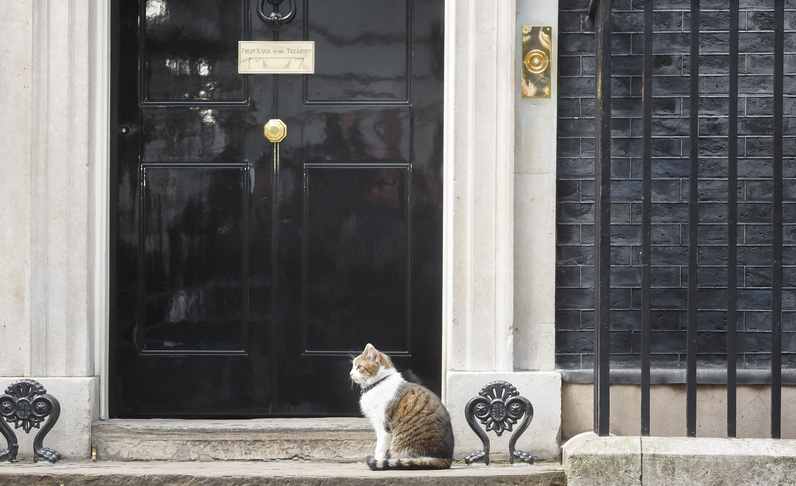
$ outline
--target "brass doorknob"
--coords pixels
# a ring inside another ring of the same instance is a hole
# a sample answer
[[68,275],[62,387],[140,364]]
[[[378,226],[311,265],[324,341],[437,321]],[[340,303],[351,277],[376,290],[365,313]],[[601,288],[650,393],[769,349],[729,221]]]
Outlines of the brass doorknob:
[[279,119],[270,119],[264,126],[264,135],[270,142],[277,143],[282,141],[286,136],[286,132],[287,128],[284,122]]

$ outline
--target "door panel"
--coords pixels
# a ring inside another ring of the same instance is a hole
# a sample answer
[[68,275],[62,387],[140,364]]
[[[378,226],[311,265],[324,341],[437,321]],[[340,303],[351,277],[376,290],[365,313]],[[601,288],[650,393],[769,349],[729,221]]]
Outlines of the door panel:
[[[327,2],[309,2],[304,19],[306,29],[315,43],[316,51],[323,55],[316,55],[316,74],[307,77],[306,103],[394,103],[405,104],[409,102],[411,67],[410,59],[412,43],[410,15],[413,1],[403,0],[376,2],[369,0],[332,1]],[[285,28],[282,40],[293,39],[291,29]],[[357,58],[362,62],[350,62]],[[340,15],[341,10],[345,11],[346,15]],[[373,28],[377,23],[378,29]]]
[[[123,0],[114,6],[113,144],[111,349],[110,414],[119,417],[225,417],[359,415],[357,398],[348,381],[349,357],[370,341],[388,352],[407,376],[439,392],[441,375],[442,1],[305,0],[299,3],[296,18],[275,36],[257,19],[255,1]],[[313,40],[316,46],[316,75],[237,75],[237,43],[241,40]],[[288,124],[287,138],[273,145],[263,137],[263,124],[276,117]]]
[[240,141],[259,134],[249,134],[251,127],[247,125],[245,107],[207,106],[197,103],[184,107],[180,105],[161,106],[143,105],[141,116],[142,162],[230,162],[243,163],[247,157],[247,147],[238,145]]
[[221,2],[214,0],[198,0],[191,2],[182,2],[170,0],[142,0],[142,71],[142,99],[146,102],[210,101],[223,102],[235,101],[245,103],[245,77],[237,75],[237,42],[243,39],[248,14],[247,1]]
[[245,167],[230,165],[213,167],[182,164],[168,167],[161,165],[143,166],[143,232],[147,239],[140,244],[144,252],[142,263],[144,305],[141,329],[141,352],[182,350],[209,351],[245,351],[247,305],[245,301],[247,273],[244,263],[247,252],[244,221],[248,212],[248,191],[244,191],[247,180]]
[[304,316],[305,353],[339,353],[357,349],[376,323],[380,325],[379,341],[381,350],[408,353],[410,346],[410,331],[408,315],[409,297],[409,194],[408,181],[410,172],[408,164],[390,166],[386,164],[306,163],[304,167],[304,189],[305,225],[303,250],[304,282],[306,309]]

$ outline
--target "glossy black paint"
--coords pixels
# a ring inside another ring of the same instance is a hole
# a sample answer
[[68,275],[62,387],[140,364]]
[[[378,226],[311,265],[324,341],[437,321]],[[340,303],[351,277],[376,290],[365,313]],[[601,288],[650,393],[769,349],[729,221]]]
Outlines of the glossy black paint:
[[[304,0],[296,2],[295,19],[274,35],[257,19],[257,0],[233,2],[214,0],[123,0],[114,4],[112,137],[113,146],[110,415],[116,417],[225,417],[359,415],[356,395],[348,381],[349,357],[371,341],[389,353],[405,375],[439,392],[441,375],[442,141],[443,1]],[[238,40],[278,40],[315,40],[316,75],[237,75]],[[270,144],[261,129],[270,118],[282,118],[289,130],[281,144]]]

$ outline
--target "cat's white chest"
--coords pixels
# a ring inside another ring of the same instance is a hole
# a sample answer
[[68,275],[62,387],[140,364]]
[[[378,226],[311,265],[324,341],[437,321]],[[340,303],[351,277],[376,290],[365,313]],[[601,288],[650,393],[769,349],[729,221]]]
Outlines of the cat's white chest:
[[364,415],[368,418],[377,430],[383,426],[386,408],[394,399],[403,380],[400,374],[396,373],[386,379],[374,388],[363,394],[360,400],[360,406]]

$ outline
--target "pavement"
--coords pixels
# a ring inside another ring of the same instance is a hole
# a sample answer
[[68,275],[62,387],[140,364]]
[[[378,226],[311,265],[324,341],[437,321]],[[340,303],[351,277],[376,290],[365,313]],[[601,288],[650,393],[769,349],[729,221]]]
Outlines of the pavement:
[[558,464],[524,465],[492,464],[488,466],[468,466],[457,463],[449,470],[371,471],[362,463],[332,463],[301,461],[260,461],[172,462],[144,461],[134,462],[94,462],[62,461],[54,465],[25,462],[10,464],[0,464],[0,486],[131,486],[135,485],[160,486],[257,486],[261,485],[304,486],[319,485],[326,486],[349,485],[432,485],[493,485],[506,486],[523,485],[564,486],[566,482],[563,468]]

